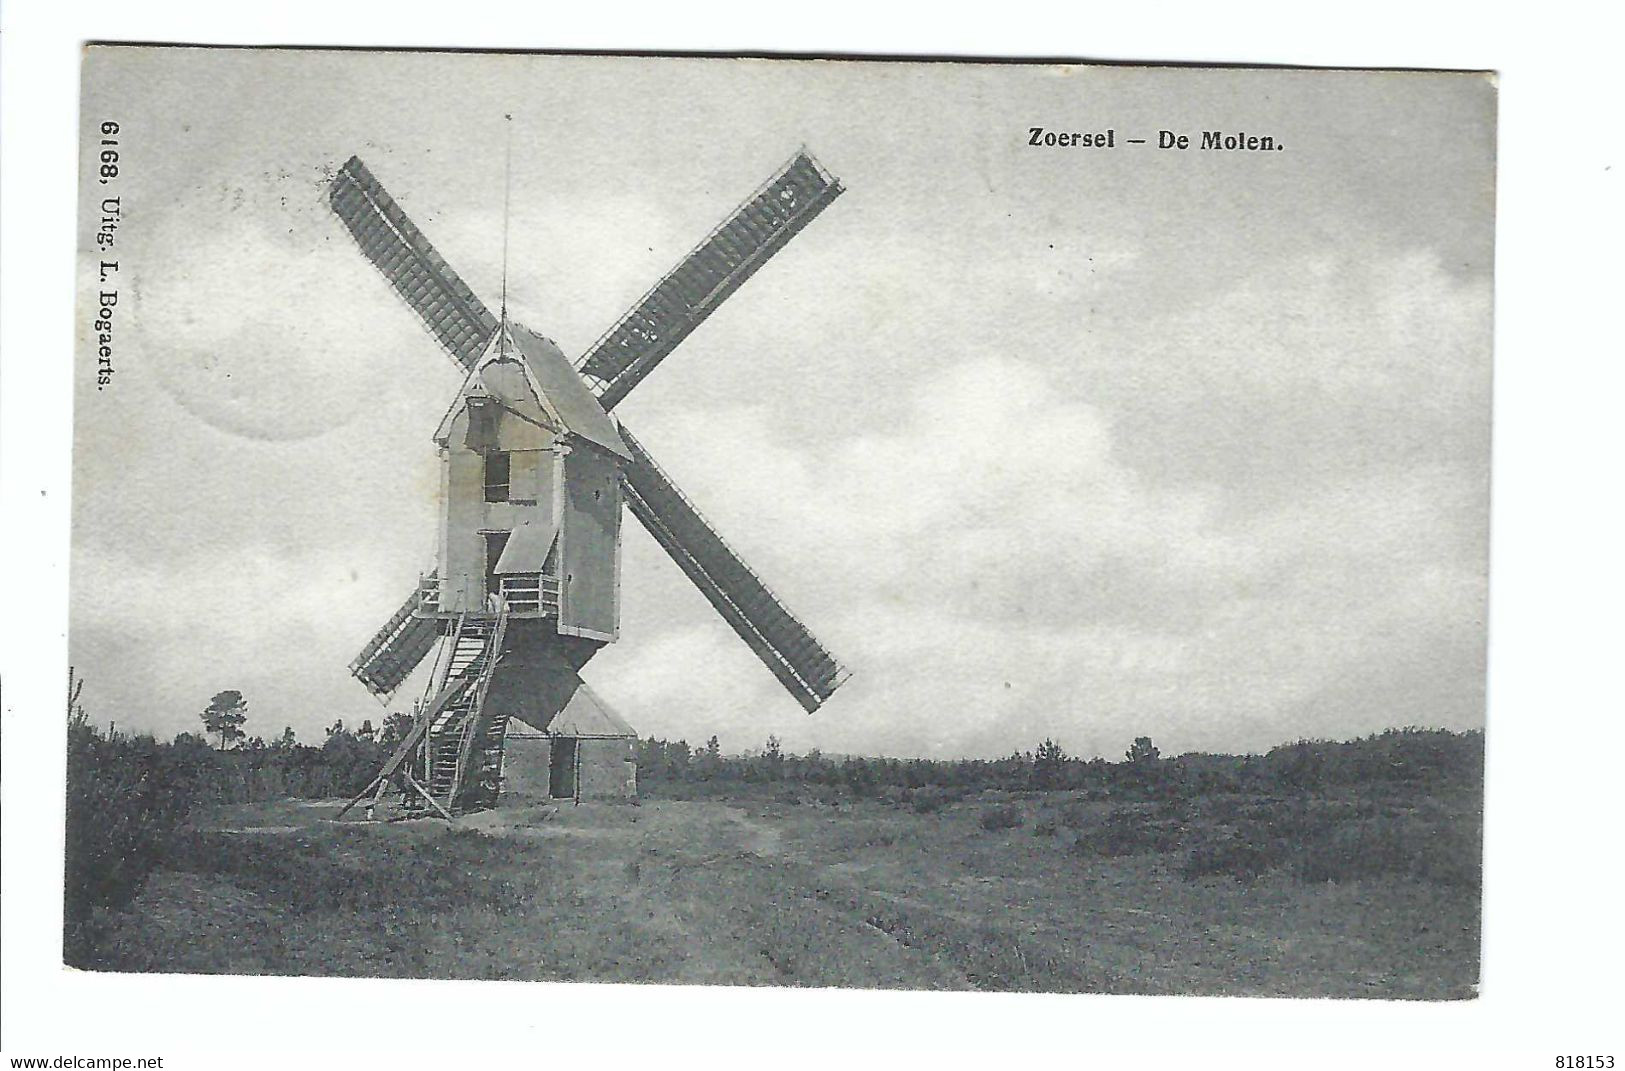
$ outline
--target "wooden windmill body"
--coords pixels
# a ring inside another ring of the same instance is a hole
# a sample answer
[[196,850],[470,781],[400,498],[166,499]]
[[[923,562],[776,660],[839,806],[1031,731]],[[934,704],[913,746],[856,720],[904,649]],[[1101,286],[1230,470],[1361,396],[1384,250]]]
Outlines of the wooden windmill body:
[[[628,740],[632,730],[579,678],[580,669],[603,645],[619,640],[621,517],[625,505],[805,710],[816,711],[848,674],[732,550],[610,411],[714,309],[842,191],[807,153],[799,151],[573,364],[552,341],[485,308],[356,157],[347,162],[329,186],[330,205],[366,255],[466,372],[464,383],[433,435],[442,459],[441,514],[436,564],[351,664],[352,673],[375,694],[387,700],[437,647],[434,666],[411,731],[363,793],[378,802],[393,785],[412,805],[444,815],[493,805],[501,793],[506,738],[547,740],[555,768],[565,744],[577,764],[581,739]],[[574,772],[568,780],[579,797],[582,779]]]

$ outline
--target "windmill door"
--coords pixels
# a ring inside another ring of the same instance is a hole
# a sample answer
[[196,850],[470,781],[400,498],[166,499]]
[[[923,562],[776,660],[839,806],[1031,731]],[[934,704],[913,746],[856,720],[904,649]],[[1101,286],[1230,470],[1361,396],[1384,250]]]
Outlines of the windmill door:
[[489,596],[500,592],[500,576],[497,572],[497,566],[510,536],[510,532],[485,532],[485,579],[484,595]]
[[550,765],[550,795],[554,798],[574,798],[577,790],[577,739],[556,736],[551,742]]

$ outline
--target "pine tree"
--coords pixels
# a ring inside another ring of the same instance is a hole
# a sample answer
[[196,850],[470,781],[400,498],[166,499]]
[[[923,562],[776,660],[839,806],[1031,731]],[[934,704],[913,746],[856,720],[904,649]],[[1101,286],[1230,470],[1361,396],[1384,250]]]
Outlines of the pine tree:
[[1125,758],[1128,762],[1138,764],[1144,763],[1148,764],[1156,762],[1160,756],[1160,749],[1155,746],[1150,737],[1137,737],[1132,745],[1125,753]]
[[385,719],[377,742],[384,748],[393,748],[408,736],[414,727],[414,719],[412,715],[404,712],[392,712]]
[[1036,750],[1034,758],[1034,779],[1037,787],[1043,789],[1052,789],[1060,786],[1067,758],[1061,746],[1047,736]]
[[206,732],[218,735],[220,740],[220,749],[224,750],[229,744],[241,739],[244,734],[242,728],[247,716],[247,702],[238,690],[227,690],[216,694],[200,716],[206,727]]

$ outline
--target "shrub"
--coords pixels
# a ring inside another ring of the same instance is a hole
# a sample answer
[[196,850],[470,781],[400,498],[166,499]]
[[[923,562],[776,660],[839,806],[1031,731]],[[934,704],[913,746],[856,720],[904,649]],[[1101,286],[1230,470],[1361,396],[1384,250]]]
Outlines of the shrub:
[[1221,875],[1232,877],[1239,881],[1250,882],[1279,865],[1285,857],[1284,845],[1278,842],[1257,843],[1233,834],[1218,837],[1196,847],[1190,852],[1181,868],[1181,873],[1187,880],[1204,876]]
[[120,910],[136,896],[149,874],[161,863],[172,866],[182,826],[194,806],[248,802],[288,796],[321,797],[353,794],[369,782],[382,760],[382,748],[374,742],[335,728],[324,748],[303,747],[291,741],[275,747],[251,746],[221,752],[197,735],[183,733],[171,743],[101,731],[90,724],[72,685],[68,709],[64,872],[64,955],[70,965],[92,966],[97,910]]
[[817,802],[823,805],[831,807],[839,807],[843,801],[843,792],[840,786],[832,785],[828,786],[819,786],[814,794]]
[[1024,824],[1025,817],[1021,808],[1014,804],[1003,804],[985,808],[978,819],[983,830],[993,831],[1016,828]]
[[1250,763],[1254,775],[1274,785],[1298,789],[1334,784],[1410,783],[1438,787],[1446,784],[1479,785],[1483,775],[1483,733],[1478,731],[1461,733],[1413,728],[1392,729],[1363,739],[1341,742],[1302,740],[1271,749],[1265,756]]
[[1180,798],[1162,800],[1152,804],[1149,810],[1155,817],[1172,821],[1182,824],[1189,822],[1195,813],[1195,809],[1190,799]]
[[1339,882],[1409,872],[1413,858],[1419,855],[1413,833],[1400,818],[1389,818],[1343,823],[1331,829],[1317,830],[1298,845],[1294,860],[1294,872],[1300,880],[1310,883]]
[[1221,874],[1249,882],[1270,869],[1287,868],[1295,879],[1308,883],[1356,881],[1391,876],[1406,876],[1440,885],[1474,887],[1480,880],[1479,852],[1481,821],[1476,814],[1430,816],[1369,801],[1300,802],[1266,799],[1239,805],[1217,829],[1193,846],[1180,872],[1187,878]]
[[1400,874],[1441,885],[1476,886],[1480,880],[1479,827],[1476,820],[1464,819],[1433,823],[1410,813],[1391,813],[1380,816],[1349,821],[1305,839],[1294,859],[1294,871],[1299,880],[1312,883],[1351,881]]
[[1061,786],[1068,763],[1068,759],[1062,747],[1055,741],[1046,737],[1034,753],[1033,768],[1033,779],[1036,787],[1043,789],[1053,789]]
[[1174,851],[1180,847],[1186,832],[1184,824],[1177,819],[1158,818],[1147,809],[1119,808],[1100,820],[1081,827],[1073,849],[1081,853],[1112,857]]
[[1200,813],[1205,820],[1220,822],[1226,822],[1235,819],[1243,810],[1243,801],[1232,795],[1208,796],[1200,801]]
[[159,861],[168,838],[185,819],[193,803],[193,781],[173,750],[148,739],[105,738],[86,722],[82,709],[70,712],[68,731],[64,873],[64,955],[70,965],[84,966],[94,939],[88,931],[93,910],[99,908],[119,908],[131,901]]
[[915,794],[911,804],[913,812],[917,814],[933,814],[942,810],[945,800],[941,794],[927,790],[920,790]]

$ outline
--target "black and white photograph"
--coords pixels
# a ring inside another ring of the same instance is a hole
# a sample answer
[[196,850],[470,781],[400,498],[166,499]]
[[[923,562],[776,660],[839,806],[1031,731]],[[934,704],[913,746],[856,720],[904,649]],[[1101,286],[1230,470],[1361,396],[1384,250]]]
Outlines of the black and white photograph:
[[681,13],[598,31],[612,10],[485,21],[479,2],[437,21],[332,5],[322,32],[251,9],[238,22],[65,15],[53,36],[4,32],[4,497],[13,612],[3,619],[5,1003],[0,1049],[8,1066],[134,1068],[574,1063],[829,1066],[1507,1066],[1606,1071],[1618,1056],[1610,815],[1619,528],[1609,509],[1618,379],[1603,330],[1620,274],[1581,255],[1618,244],[1617,139],[1595,123],[1596,68],[1547,62],[1471,20],[1348,12],[1321,25],[1101,15],[978,32],[973,22],[795,13],[796,32]]
[[1488,74],[91,47],[84,60],[82,234],[88,308],[76,420],[64,956],[87,970],[1463,1000],[1478,981],[1496,80]]

